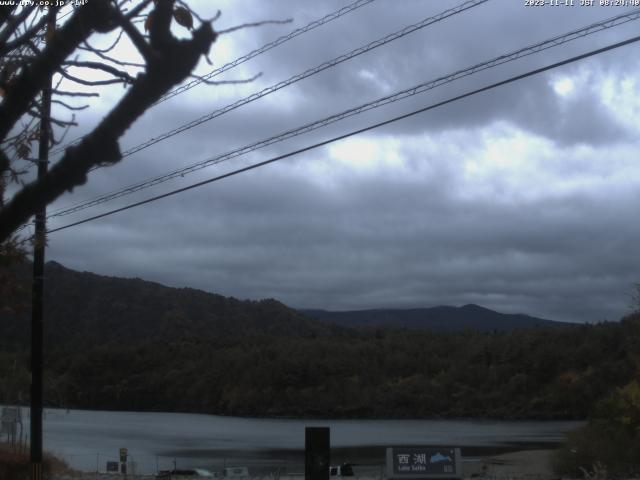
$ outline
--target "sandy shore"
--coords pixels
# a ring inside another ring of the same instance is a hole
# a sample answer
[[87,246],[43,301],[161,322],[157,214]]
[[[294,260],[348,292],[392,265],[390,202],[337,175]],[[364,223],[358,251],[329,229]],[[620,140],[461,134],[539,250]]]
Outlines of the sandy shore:
[[558,476],[553,474],[551,467],[551,458],[552,450],[524,450],[492,456],[481,457],[474,461],[467,459],[463,464],[464,478],[478,477],[509,478],[517,477],[538,478],[553,478]]

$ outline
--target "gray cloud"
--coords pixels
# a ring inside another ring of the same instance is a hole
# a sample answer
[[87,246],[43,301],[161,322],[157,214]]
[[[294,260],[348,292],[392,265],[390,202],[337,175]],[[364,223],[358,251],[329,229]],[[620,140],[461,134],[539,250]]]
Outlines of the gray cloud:
[[[633,253],[640,231],[634,219],[640,173],[631,160],[637,150],[637,123],[620,116],[620,109],[639,101],[634,92],[625,104],[604,102],[604,79],[619,80],[638,73],[626,49],[471,98],[368,134],[351,150],[324,148],[241,176],[52,235],[48,257],[74,268],[115,275],[136,276],[176,286],[190,286],[242,298],[275,297],[295,307],[344,308],[409,307],[474,302],[503,311],[528,313],[560,320],[583,321],[614,320],[626,312],[629,293],[640,266]],[[132,156],[115,167],[94,172],[89,183],[55,205],[69,204],[171,170],[274,134],[617,13],[608,8],[525,9],[519,2],[495,1],[365,55]],[[252,61],[227,77],[241,78],[262,70],[264,76],[253,84],[234,87],[200,86],[149,111],[124,139],[124,149],[358,46],[453,5],[458,2],[378,1]],[[473,76],[437,90],[269,148],[239,160],[186,177],[86,212],[92,214],[180,186],[374,122],[605,44],[638,28],[635,23]],[[224,2],[221,28],[242,21],[293,16],[297,26],[343,6],[345,2],[241,2]],[[239,55],[259,46],[293,27],[249,29],[217,45]],[[575,90],[562,97],[554,90],[553,83],[564,77],[575,79]],[[82,124],[96,122],[100,115],[95,108]]]
[[[185,284],[241,297],[274,296],[295,306],[341,308],[429,305],[475,301],[498,309],[530,311],[553,318],[595,321],[621,314],[621,303],[640,265],[630,255],[640,229],[629,220],[632,208],[612,214],[621,199],[586,198],[579,195],[497,205],[489,200],[457,199],[455,178],[438,164],[431,177],[423,180],[409,177],[392,179],[342,177],[338,185],[327,186],[308,176],[279,167],[229,181],[209,190],[196,191],[177,201],[146,207],[146,213],[128,214],[109,221],[110,228],[96,226],[90,238],[111,244],[111,249],[89,263],[104,271],[127,275],[141,275],[175,285]],[[59,237],[74,254],[67,261],[73,265],[76,257],[89,259],[93,244],[75,245],[72,231]],[[152,239],[141,232],[158,232]]]

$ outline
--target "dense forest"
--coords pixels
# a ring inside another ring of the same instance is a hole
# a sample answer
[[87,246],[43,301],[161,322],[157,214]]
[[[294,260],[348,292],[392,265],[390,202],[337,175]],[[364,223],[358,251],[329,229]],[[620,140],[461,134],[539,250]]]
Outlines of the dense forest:
[[365,327],[400,328],[419,330],[426,329],[444,331],[452,331],[464,329],[487,331],[499,330],[503,331],[526,328],[562,326],[571,324],[538,318],[522,314],[506,314],[498,312],[473,304],[468,304],[460,307],[448,306],[441,306],[426,308],[398,309],[385,309],[344,311],[302,310],[302,312],[314,319],[327,323],[353,328]]
[[[241,301],[189,289],[174,289],[136,279],[120,279],[76,272],[55,264],[48,266],[47,315],[45,358],[45,397],[47,405],[74,408],[202,412],[232,415],[330,417],[486,417],[509,418],[585,418],[599,401],[634,378],[637,360],[634,336],[640,320],[637,314],[619,322],[499,331],[420,331],[400,329],[349,329],[314,321],[276,301]],[[25,402],[28,397],[28,321],[24,314],[0,315],[0,385],[0,403]]]

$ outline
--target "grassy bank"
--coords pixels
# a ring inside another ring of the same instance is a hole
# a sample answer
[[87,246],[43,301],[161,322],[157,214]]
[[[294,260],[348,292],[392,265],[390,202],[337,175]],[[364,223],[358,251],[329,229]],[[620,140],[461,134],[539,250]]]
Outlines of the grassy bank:
[[[23,480],[29,480],[31,477],[31,468],[29,451],[22,451],[8,444],[0,442],[0,479]],[[47,479],[54,475],[71,475],[75,473],[65,461],[49,453],[45,452],[43,460],[43,478]]]

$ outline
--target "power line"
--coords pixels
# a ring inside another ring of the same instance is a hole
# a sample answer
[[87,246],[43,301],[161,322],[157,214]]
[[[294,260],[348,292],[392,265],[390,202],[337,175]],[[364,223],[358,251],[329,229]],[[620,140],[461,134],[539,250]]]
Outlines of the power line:
[[61,209],[51,214],[50,218],[68,215],[165,182],[170,180],[231,159],[265,147],[323,127],[352,116],[419,94],[481,71],[558,46],[573,40],[640,18],[640,9],[625,14],[619,15],[520,49],[433,80],[428,81],[412,87],[302,126],[236,149],[231,151],[170,172],[160,176],[114,191],[68,208]]
[[[199,78],[195,79],[168,92],[156,102],[152,106],[152,107],[188,90],[203,82],[223,73],[243,63],[307,32],[341,17],[362,7],[371,3],[376,0],[357,0],[352,3],[311,22],[304,26],[296,29],[287,34],[280,37],[275,40],[264,45],[218,68]],[[70,146],[76,144],[82,140],[85,136],[82,136],[56,149],[51,153],[55,154],[60,153]]]
[[288,79],[263,89],[233,103],[229,104],[210,113],[146,141],[122,153],[123,158],[131,155],[173,136],[186,131],[238,108],[323,71],[391,42],[410,34],[416,31],[472,8],[478,6],[490,0],[467,0],[466,2],[416,23],[353,50],[293,76]]
[[[341,63],[421,29],[457,14],[485,3],[490,0],[469,0],[457,6],[425,19],[351,51],[319,65],[246,97],[172,130],[136,146],[122,153],[122,159],[166,139],[188,130],[272,93]],[[77,211],[74,207],[53,212],[52,216],[59,216]],[[94,201],[102,202],[102,196],[83,203],[82,207]],[[96,166],[91,168],[90,172],[102,167]]]
[[571,63],[640,41],[640,36],[636,36],[629,39],[548,65],[489,85],[448,99],[399,116],[323,141],[314,144],[261,162],[181,188],[137,202],[54,229],[48,230],[47,233],[52,233],[108,216],[146,204],[193,189],[273,163],[347,138],[374,129],[417,115],[480,93],[488,91]]
[[265,52],[282,44],[298,36],[336,19],[374,1],[375,0],[357,0],[357,1],[308,24],[305,26],[294,30],[288,34],[284,35],[273,41],[249,53],[230,62],[202,77],[180,86],[164,95],[156,104],[160,103],[194,87],[206,80],[210,79]]
[[[189,130],[220,116],[266,96],[323,71],[405,36],[416,31],[489,1],[490,0],[468,0],[462,4],[416,23],[402,29],[323,63],[271,86],[265,88],[248,96],[234,102],[162,134],[152,138],[125,151],[121,155],[122,159],[169,138]],[[101,166],[94,166],[90,172],[103,167]]]

